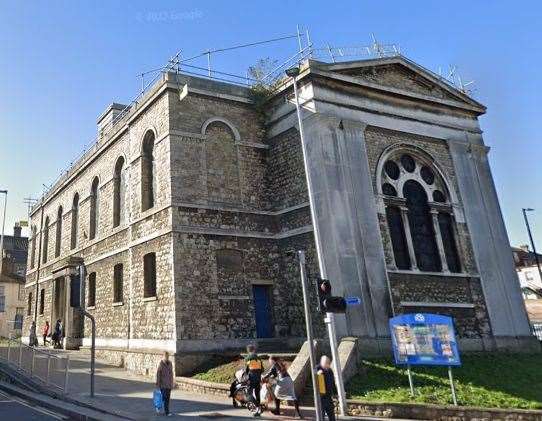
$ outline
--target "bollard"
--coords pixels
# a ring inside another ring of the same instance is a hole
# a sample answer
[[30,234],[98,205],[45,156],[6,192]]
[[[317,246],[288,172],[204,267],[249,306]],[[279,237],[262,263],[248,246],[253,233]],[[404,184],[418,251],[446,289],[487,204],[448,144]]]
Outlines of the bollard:
[[69,355],[66,355],[66,364],[65,371],[64,388],[64,393],[67,393],[68,385],[68,380],[69,362]]
[[49,385],[50,369],[51,354],[47,354],[47,359],[46,376],[46,385]]

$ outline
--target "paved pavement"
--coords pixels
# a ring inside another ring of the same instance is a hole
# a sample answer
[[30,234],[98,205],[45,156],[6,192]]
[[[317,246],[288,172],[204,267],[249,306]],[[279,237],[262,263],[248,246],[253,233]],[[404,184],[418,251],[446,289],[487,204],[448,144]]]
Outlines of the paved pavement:
[[[96,361],[95,392],[95,398],[90,398],[90,357],[88,352],[82,351],[63,351],[57,350],[58,354],[69,353],[70,365],[68,383],[68,396],[72,399],[90,405],[94,408],[122,417],[134,420],[155,420],[164,418],[155,413],[152,400],[152,396],[155,386],[152,378],[138,375],[100,361]],[[196,418],[224,420],[254,418],[245,408],[233,408],[231,401],[227,396],[200,395],[178,390],[172,390],[170,408],[172,419],[192,420]],[[293,419],[293,407],[284,407],[285,416],[275,416],[265,411],[260,419],[267,420],[278,420]],[[306,407],[301,410],[306,419],[315,419],[313,408]],[[375,420],[380,418],[367,417],[361,418],[345,417],[345,419],[352,419]],[[41,376],[40,370],[36,364],[34,373]],[[0,409],[0,420],[4,419],[3,414]],[[11,404],[6,402],[9,410]],[[36,419],[49,419],[41,417]]]
[[62,420],[68,419],[68,418],[27,402],[19,398],[0,392],[0,420],[16,420],[20,421],[41,420],[45,421]]

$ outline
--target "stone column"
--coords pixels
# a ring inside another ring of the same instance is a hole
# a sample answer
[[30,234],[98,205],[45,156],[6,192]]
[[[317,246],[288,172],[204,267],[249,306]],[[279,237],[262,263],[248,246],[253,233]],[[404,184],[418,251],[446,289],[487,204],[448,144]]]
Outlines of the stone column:
[[440,225],[438,219],[438,210],[434,209],[429,210],[431,213],[434,231],[435,233],[437,245],[439,252],[441,263],[442,271],[449,274],[449,270],[446,258],[444,246],[440,229]]
[[363,305],[348,310],[345,319],[341,316],[336,318],[339,336],[357,336],[375,338],[389,337],[388,320],[391,310],[387,274],[382,241],[378,222],[375,198],[369,168],[364,136],[365,125],[358,122],[340,120],[334,117],[318,114],[314,114],[304,120],[304,125],[310,172],[313,186],[316,216],[322,244],[323,258],[327,274],[333,285],[335,294],[361,296]]
[[[487,157],[488,148],[483,145],[482,136],[465,132],[463,137],[450,139],[448,143],[456,171],[460,195],[463,201],[466,219],[480,276],[491,324],[492,331],[495,336],[497,347],[521,349],[534,344],[514,265],[509,242],[502,216]],[[523,345],[518,341],[522,337]],[[540,349],[539,343],[535,346]]]
[[413,244],[410,228],[408,216],[408,208],[405,206],[400,206],[401,215],[404,229],[405,233],[405,236],[409,253],[411,265],[411,270],[419,270]]

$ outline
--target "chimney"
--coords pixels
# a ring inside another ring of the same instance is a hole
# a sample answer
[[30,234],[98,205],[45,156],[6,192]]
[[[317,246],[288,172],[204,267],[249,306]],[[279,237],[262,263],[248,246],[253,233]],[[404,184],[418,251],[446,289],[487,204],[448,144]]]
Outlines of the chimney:
[[15,223],[13,231],[14,233],[14,237],[21,237],[21,233],[22,229],[19,223]]
[[116,103],[111,103],[106,109],[98,118],[97,123],[98,129],[98,133],[100,137],[112,126],[115,119],[121,112],[127,108],[127,106],[122,104]]

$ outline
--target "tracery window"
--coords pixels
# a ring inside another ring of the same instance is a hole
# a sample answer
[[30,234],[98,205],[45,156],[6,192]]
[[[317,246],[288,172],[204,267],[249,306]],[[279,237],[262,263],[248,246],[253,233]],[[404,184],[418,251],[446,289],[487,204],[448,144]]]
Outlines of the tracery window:
[[429,272],[461,272],[461,264],[456,241],[456,230],[454,212],[448,188],[441,174],[425,155],[411,148],[399,148],[384,156],[379,179],[379,188],[384,202],[388,231],[391,239],[395,268],[403,270],[417,270]]

